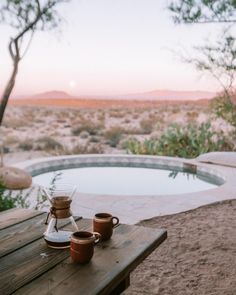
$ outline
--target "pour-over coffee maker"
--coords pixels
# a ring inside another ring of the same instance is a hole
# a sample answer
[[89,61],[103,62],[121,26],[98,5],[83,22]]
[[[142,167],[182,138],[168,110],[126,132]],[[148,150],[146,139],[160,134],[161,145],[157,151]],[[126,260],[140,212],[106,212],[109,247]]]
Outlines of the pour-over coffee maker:
[[[41,191],[47,197],[50,202],[51,207],[46,220],[47,228],[44,234],[44,238],[49,247],[61,249],[70,247],[70,239],[73,232],[78,231],[77,225],[73,217],[70,207],[72,200],[72,198],[76,191],[76,187],[68,184],[54,184],[54,186],[49,188],[41,187]],[[66,230],[63,228],[61,228],[65,226],[70,227],[70,230]]]

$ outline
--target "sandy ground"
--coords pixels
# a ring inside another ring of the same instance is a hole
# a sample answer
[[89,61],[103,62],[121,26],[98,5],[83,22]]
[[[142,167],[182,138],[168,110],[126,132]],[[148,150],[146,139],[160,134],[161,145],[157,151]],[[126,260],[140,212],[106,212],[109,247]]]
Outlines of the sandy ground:
[[142,221],[139,225],[155,228],[166,228],[168,232],[168,239],[141,264],[131,275],[131,285],[128,290],[123,293],[126,295],[137,295],[139,294],[158,295],[236,295],[236,200],[230,200],[201,207],[190,211],[169,216],[158,217],[148,220]]
[[47,153],[42,151],[27,151],[29,152],[23,151],[19,151],[17,152],[9,153],[4,155],[4,165],[13,165],[17,163],[29,160],[50,156],[51,155]]

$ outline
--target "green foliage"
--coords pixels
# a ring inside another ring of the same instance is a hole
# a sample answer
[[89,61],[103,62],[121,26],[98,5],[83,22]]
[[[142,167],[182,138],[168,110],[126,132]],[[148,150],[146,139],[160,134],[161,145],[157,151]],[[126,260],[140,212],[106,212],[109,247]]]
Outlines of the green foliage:
[[227,22],[227,23],[232,22],[232,23],[236,22],[236,0],[213,0],[215,1],[209,0],[173,0],[169,6],[169,8],[174,14],[174,20],[178,23],[182,22],[189,23],[207,23],[212,22],[212,23],[216,22],[220,23]]
[[129,140],[126,144],[126,148],[131,152],[135,154],[147,154],[154,155],[178,157],[189,158],[193,158],[203,153],[206,153],[211,151],[230,150],[234,149],[234,145],[230,142],[220,133],[215,132],[211,130],[211,125],[208,121],[208,123],[203,123],[199,126],[194,125],[190,124],[184,127],[176,124],[171,126],[157,139],[152,139],[146,140],[142,143],[137,140]]
[[235,94],[231,94],[231,98],[227,93],[223,93],[223,94],[217,97],[212,101],[211,105],[217,117],[223,118],[223,119],[229,123],[235,128],[236,128],[236,104],[232,103],[233,98],[235,98]]
[[14,199],[8,196],[4,196],[5,189],[1,186],[0,187],[0,212],[6,210],[16,207],[16,206],[15,202],[16,203]]
[[229,91],[234,83],[236,70],[236,39],[228,31],[227,33],[224,31],[220,39],[213,45],[208,45],[195,48],[199,51],[199,58],[194,58],[188,61],[189,62],[195,65],[196,68],[201,71],[207,72],[220,83],[226,93]]
[[233,88],[235,83],[236,63],[236,45],[235,32],[232,28],[236,22],[236,0],[172,0],[169,8],[173,15],[174,21],[177,23],[214,23],[223,24],[222,28],[222,32],[217,42],[212,43],[208,40],[207,45],[196,48],[198,52],[195,56],[188,58],[184,58],[184,60],[194,64],[198,70],[206,72],[216,79],[223,89],[224,91],[229,93]]
[[31,190],[30,190],[25,194],[23,194],[23,191],[16,191],[8,190],[2,186],[0,186],[0,211],[2,211],[10,209],[15,207],[28,208],[29,206],[27,199],[28,198],[30,193],[31,193]]
[[0,9],[0,21],[11,26],[19,31],[24,31],[28,26],[30,30],[38,30],[51,29],[56,27],[59,23],[61,18],[59,17],[58,13],[55,8],[57,4],[65,2],[69,2],[69,0],[48,0],[44,1],[40,0],[1,0]]

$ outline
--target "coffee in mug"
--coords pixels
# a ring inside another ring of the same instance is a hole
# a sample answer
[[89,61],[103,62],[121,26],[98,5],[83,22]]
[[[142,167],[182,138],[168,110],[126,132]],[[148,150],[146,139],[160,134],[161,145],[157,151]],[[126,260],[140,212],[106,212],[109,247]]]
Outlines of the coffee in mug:
[[119,218],[117,217],[115,217],[108,213],[98,213],[94,216],[93,223],[93,230],[101,234],[101,240],[105,241],[111,238],[111,237],[113,233],[113,228],[117,227],[119,224]]
[[77,263],[79,263],[84,264],[89,262],[93,256],[94,252],[94,245],[98,243],[100,241],[101,237],[102,236],[98,233],[85,231],[77,231],[79,232],[74,232],[71,236],[70,252],[72,260]]

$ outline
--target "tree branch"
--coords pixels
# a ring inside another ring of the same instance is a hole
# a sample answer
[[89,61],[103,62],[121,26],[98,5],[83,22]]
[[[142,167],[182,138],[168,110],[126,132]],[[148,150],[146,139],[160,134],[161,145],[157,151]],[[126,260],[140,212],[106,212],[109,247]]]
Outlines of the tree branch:
[[39,1],[37,0],[38,7],[38,11],[34,20],[19,33],[14,39],[17,40],[21,38],[27,31],[32,30],[33,30],[34,27],[41,18],[42,16],[46,14],[48,10],[52,8],[57,2],[58,1],[54,1],[50,3],[50,1],[49,0],[49,4],[41,10]]
[[33,39],[33,36],[35,31],[33,29],[31,32],[31,35],[27,45],[24,51],[21,56],[21,58],[23,58],[27,52]]
[[13,60],[14,60],[15,56],[12,49],[13,40],[11,39],[9,43],[8,50],[9,48],[10,55]]

